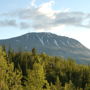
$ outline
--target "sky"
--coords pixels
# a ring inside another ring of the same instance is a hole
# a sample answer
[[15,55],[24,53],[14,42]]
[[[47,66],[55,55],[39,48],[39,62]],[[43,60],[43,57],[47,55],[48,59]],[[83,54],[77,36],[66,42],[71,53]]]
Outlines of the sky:
[[54,33],[58,35],[65,36],[72,38],[73,38],[79,41],[88,48],[90,49],[90,0],[0,0],[0,39],[5,39],[14,37],[19,36],[26,33],[35,32],[49,32]]

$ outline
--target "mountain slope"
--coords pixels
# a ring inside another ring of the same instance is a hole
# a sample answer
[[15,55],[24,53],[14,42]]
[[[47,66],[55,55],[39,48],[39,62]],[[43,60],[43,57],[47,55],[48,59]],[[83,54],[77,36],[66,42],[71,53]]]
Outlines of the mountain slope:
[[0,40],[0,45],[5,45],[8,49],[9,47],[13,48],[16,51],[21,50],[25,51],[29,51],[33,48],[37,48],[38,52],[44,52],[50,55],[55,56],[61,56],[66,58],[70,57],[76,59],[77,62],[80,63],[85,64],[89,64],[90,62],[90,50],[88,49],[79,42],[77,40],[62,36],[58,36],[54,34],[50,33],[30,33],[17,37],[13,38],[4,40]]

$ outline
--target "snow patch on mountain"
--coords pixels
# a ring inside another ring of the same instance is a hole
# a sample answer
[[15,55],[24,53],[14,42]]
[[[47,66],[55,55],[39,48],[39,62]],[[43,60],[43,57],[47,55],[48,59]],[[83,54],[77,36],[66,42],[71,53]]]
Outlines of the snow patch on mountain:
[[60,47],[56,40],[54,38],[54,42],[57,47],[60,48]]
[[43,37],[40,38],[39,36],[38,38],[43,46],[44,46],[44,44]]

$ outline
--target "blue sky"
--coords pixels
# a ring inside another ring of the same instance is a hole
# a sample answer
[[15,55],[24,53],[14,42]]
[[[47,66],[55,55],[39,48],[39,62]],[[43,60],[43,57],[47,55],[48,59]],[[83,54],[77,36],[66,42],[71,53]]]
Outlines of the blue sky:
[[90,48],[90,44],[89,40],[90,36],[90,11],[89,13],[90,7],[90,0],[0,0],[0,39],[4,39],[14,37],[21,35],[25,33],[32,32],[50,32],[55,33],[59,35],[66,36],[77,39],[78,40],[87,47]]

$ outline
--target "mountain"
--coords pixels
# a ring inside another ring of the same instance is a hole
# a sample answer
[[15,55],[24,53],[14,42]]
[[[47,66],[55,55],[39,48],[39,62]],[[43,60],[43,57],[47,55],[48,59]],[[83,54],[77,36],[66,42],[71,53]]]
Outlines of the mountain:
[[90,64],[90,50],[83,45],[78,41],[74,39],[62,36],[60,36],[50,33],[30,33],[17,37],[13,38],[4,40],[0,40],[0,45],[5,45],[7,49],[8,48],[10,47],[12,48],[16,51],[20,50],[25,51],[31,51],[32,48],[36,48],[39,53],[44,52],[47,54],[51,55],[52,56],[61,56],[66,58],[70,57],[76,60],[77,63],[84,64]]

